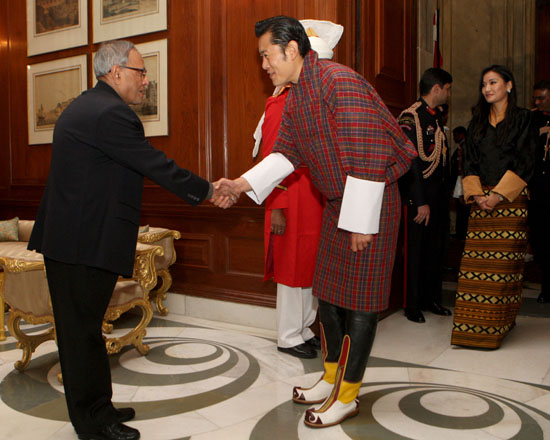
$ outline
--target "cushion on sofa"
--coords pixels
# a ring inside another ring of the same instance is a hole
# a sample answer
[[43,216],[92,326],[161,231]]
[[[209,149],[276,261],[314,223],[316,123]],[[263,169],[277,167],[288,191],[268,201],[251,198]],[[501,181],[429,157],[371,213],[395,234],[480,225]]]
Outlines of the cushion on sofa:
[[0,242],[11,241],[18,241],[19,237],[18,230],[18,225],[19,221],[18,216],[10,220],[0,221]]

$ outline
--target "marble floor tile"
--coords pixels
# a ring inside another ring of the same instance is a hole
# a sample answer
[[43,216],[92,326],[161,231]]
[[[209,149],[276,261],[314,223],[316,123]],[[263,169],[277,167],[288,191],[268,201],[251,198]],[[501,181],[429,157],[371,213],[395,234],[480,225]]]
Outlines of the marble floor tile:
[[[499,350],[472,350],[450,346],[451,318],[426,313],[426,323],[421,325],[408,322],[400,311],[379,322],[376,339],[359,394],[360,414],[339,425],[324,429],[311,429],[302,422],[307,406],[292,403],[293,386],[311,386],[322,376],[322,358],[303,360],[278,352],[274,331],[178,315],[154,316],[144,340],[151,348],[145,357],[129,346],[111,357],[114,406],[134,406],[138,416],[127,424],[140,430],[143,440],[241,440],[295,440],[377,439],[382,440],[542,440],[550,437],[550,319],[518,316],[516,328],[507,336]],[[0,439],[73,440],[77,437],[68,419],[62,386],[57,380],[59,365],[55,343],[50,341],[38,347],[25,373],[14,372],[13,363],[22,357],[12,337],[0,344]],[[133,316],[115,324],[115,335],[132,325]]]

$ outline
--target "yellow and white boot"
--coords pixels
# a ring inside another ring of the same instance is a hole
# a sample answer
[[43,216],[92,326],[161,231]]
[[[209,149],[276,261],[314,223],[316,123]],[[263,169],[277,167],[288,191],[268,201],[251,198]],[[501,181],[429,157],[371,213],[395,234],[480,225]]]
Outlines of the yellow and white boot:
[[350,350],[350,339],[349,335],[345,335],[343,342],[334,385],[329,396],[322,405],[308,409],[305,414],[304,423],[311,427],[318,428],[327,427],[339,424],[348,418],[355,416],[359,411],[359,401],[357,398],[362,381],[351,383],[343,380],[344,378]]
[[294,387],[293,392],[293,402],[301,404],[310,404],[308,405],[324,402],[330,394],[333,388],[338,364],[336,363],[330,363],[324,362],[324,374],[311,388]]
[[324,402],[330,394],[334,386],[335,379],[338,366],[338,362],[327,362],[327,343],[323,326],[321,322],[320,326],[321,340],[321,351],[324,361],[324,372],[322,376],[312,387],[306,388],[297,386],[293,388],[293,402],[301,404],[306,404],[310,405]]
[[368,312],[348,310],[339,310],[334,306],[324,304],[325,316],[331,316],[331,309],[334,308],[340,316],[345,314],[345,324],[346,334],[343,336],[338,361],[338,366],[333,389],[329,397],[321,405],[312,407],[306,411],[304,422],[311,427],[324,427],[336,425],[348,418],[356,415],[359,410],[359,400],[357,399],[375,336],[378,316],[376,312]]

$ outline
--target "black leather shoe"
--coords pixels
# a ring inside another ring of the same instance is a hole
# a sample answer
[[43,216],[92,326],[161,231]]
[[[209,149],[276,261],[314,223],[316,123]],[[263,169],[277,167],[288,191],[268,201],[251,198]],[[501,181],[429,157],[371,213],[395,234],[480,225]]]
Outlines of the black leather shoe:
[[319,337],[315,336],[305,342],[306,344],[311,346],[312,347],[317,350],[320,350],[321,348],[321,342]]
[[277,347],[277,350],[284,353],[300,358],[304,358],[309,359],[317,357],[317,353],[315,349],[306,343],[303,343],[296,346],[287,348]]
[[115,412],[116,414],[117,420],[119,423],[123,423],[133,419],[135,416],[135,411],[132,407],[128,407],[126,408],[115,408]]
[[542,304],[546,303],[550,303],[550,297],[549,297],[542,292],[538,295],[537,302]]
[[136,440],[140,438],[140,434],[138,430],[135,429],[120,423],[115,423],[113,424],[104,426],[99,432],[92,434],[78,434],[78,438],[82,440]]
[[437,315],[446,316],[451,316],[452,314],[450,310],[444,307],[440,304],[436,302],[434,302],[425,308],[425,310],[429,311]]
[[419,310],[409,310],[405,309],[405,315],[408,320],[417,323],[425,323],[425,319],[423,313]]

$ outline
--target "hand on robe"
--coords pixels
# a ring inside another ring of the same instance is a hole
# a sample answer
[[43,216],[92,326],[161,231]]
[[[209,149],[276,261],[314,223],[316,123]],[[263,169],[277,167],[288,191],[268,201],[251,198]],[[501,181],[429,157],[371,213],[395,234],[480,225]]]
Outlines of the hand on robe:
[[271,215],[271,232],[276,235],[283,235],[286,229],[286,218],[282,209],[273,209]]
[[366,249],[373,239],[373,234],[351,233],[351,248],[353,252],[357,252]]

